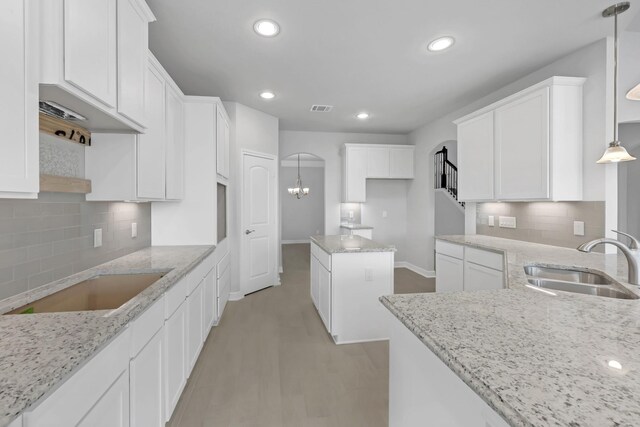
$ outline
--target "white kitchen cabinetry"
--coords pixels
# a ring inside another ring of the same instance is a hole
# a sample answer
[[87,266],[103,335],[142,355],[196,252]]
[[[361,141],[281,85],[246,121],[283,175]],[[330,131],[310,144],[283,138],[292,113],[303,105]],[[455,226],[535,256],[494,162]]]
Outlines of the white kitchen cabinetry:
[[0,198],[36,198],[39,188],[38,79],[38,41],[38,14],[41,1],[3,0],[0,4],[0,56],[4,64],[0,68],[0,91],[2,95],[2,107],[0,107],[0,127],[4,130],[0,145]]
[[184,124],[184,111],[182,99],[182,95],[167,82],[166,87],[166,163],[166,200],[181,200],[184,196],[184,161],[185,157]]
[[460,200],[494,200],[494,115],[492,110],[483,114],[458,124],[458,191]]
[[82,114],[89,119],[85,126],[92,130],[115,131],[144,131],[145,121],[143,110],[145,56],[148,48],[148,23],[156,20],[144,0],[51,0],[42,3],[41,26],[41,62],[40,99],[55,101]]
[[229,120],[224,109],[222,108],[217,108],[216,125],[216,143],[217,155],[217,172],[218,176],[224,179],[229,179],[230,149],[230,137]]
[[187,377],[186,368],[187,370],[186,329],[186,304],[184,300],[174,313],[169,318],[165,320],[164,333],[164,356],[165,412],[165,421],[169,421],[186,383]]
[[217,305],[217,317],[216,321],[219,322],[230,296],[231,273],[230,264],[231,255],[229,254],[227,240],[224,240],[219,247],[220,251],[220,257],[216,269],[216,283]]
[[504,268],[504,255],[494,252],[456,244],[436,239],[436,292],[469,291],[501,289],[505,287]]
[[582,87],[586,79],[569,77],[553,77],[455,121],[458,127],[459,189],[460,200],[467,201],[505,200],[582,200]]
[[325,327],[336,344],[381,340],[389,338],[383,320],[383,307],[379,302],[379,297],[393,293],[394,252],[356,252],[328,254],[316,244],[311,243],[311,298]]
[[414,175],[414,146],[405,146],[366,144],[345,144],[344,154],[343,195],[343,202],[366,202],[366,179],[412,179]]
[[122,427],[129,426],[129,354],[130,332],[127,328],[76,373],[30,412],[25,413],[23,422],[25,427],[92,426],[117,426]]
[[354,229],[346,227],[341,227],[341,234],[344,235],[355,235],[359,236],[364,237],[371,240],[373,239],[373,230],[372,228],[360,229]]
[[216,269],[212,268],[207,274],[204,279],[204,290],[203,292],[204,296],[203,311],[204,309],[203,318],[203,341],[205,341],[211,328],[217,320],[217,312],[218,304],[216,292]]
[[204,332],[203,327],[204,323],[203,319],[204,281],[202,278],[199,283],[187,298],[187,375],[188,376],[194,367],[203,345],[203,340]]
[[411,427],[424,426],[427,419],[428,425],[437,426],[462,427],[476,426],[481,427],[508,427],[507,423],[492,409],[417,337],[391,313],[387,312],[385,316],[390,334],[389,353],[389,427]]
[[145,114],[147,125],[147,133],[138,135],[138,169],[137,173],[138,189],[138,197],[144,199],[156,199],[161,200],[165,198],[166,145],[165,104],[165,83],[163,75],[153,62],[149,60],[145,83]]

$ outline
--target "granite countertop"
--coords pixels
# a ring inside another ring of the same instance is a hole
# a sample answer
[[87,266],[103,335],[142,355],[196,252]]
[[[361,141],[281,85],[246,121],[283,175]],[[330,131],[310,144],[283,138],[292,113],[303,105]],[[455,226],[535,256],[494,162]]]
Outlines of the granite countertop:
[[173,247],[150,247],[16,296],[0,301],[0,313],[5,313],[13,309],[97,275],[134,273],[167,272],[164,276],[118,309],[80,312],[50,313],[27,315],[0,315],[0,427],[5,427],[16,417],[68,378],[93,355],[101,349],[127,325],[205,258],[214,251],[215,246],[177,246]]
[[[523,267],[528,263],[575,266],[601,271],[620,280],[627,287],[639,295],[638,288],[624,283],[626,276],[625,260],[616,255],[586,254],[570,249],[483,236],[443,236],[438,239],[506,253],[509,289],[489,291],[396,295],[382,297],[381,302],[474,391],[513,426],[640,426],[640,300],[623,300],[560,292],[550,295],[527,288]],[[609,360],[619,361],[623,369],[608,367]]]
[[395,252],[396,248],[390,245],[386,245],[357,235],[335,235],[331,236],[311,236],[311,241],[317,244],[322,249],[329,254],[342,253],[354,253],[377,252]]
[[345,223],[340,225],[341,229],[342,228],[353,230],[358,230],[373,229],[373,227],[361,224],[349,223]]

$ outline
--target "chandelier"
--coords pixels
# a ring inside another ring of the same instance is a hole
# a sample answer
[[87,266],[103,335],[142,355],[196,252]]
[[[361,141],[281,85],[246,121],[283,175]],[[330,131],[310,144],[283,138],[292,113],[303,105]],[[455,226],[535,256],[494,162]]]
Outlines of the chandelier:
[[306,188],[302,186],[302,182],[300,174],[300,154],[298,154],[297,159],[297,179],[294,188],[288,188],[288,193],[293,196],[299,199],[309,194],[309,189],[307,186]]

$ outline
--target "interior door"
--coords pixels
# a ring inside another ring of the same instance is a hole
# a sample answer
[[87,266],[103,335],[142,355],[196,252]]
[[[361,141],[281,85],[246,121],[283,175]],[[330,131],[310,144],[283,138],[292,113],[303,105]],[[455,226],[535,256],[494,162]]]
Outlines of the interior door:
[[276,213],[277,209],[275,192],[276,184],[276,159],[256,154],[243,153],[243,162],[241,252],[241,289],[245,295],[267,287],[272,286],[276,283]]

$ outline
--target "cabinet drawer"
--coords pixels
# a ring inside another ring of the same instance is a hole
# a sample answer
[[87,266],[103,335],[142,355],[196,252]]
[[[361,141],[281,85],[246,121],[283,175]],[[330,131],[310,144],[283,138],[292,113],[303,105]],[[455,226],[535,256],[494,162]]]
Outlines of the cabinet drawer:
[[331,255],[326,252],[320,248],[318,246],[316,256],[320,263],[322,265],[329,271],[331,271]]
[[317,258],[318,257],[317,253],[318,253],[319,248],[315,243],[311,243],[311,255]]
[[130,341],[129,330],[124,331],[75,373],[59,388],[32,411],[25,414],[24,419],[24,426],[31,427],[76,426],[109,389],[128,368],[129,364],[129,345]]
[[228,253],[220,260],[220,261],[217,266],[217,276],[216,276],[218,279],[222,277],[225,273],[229,266],[230,262],[230,257]]
[[438,253],[453,257],[459,259],[464,259],[464,246],[447,242],[442,240],[436,240],[436,246],[435,244],[436,253]]
[[190,295],[201,282],[204,278],[211,270],[215,265],[215,258],[213,254],[210,254],[188,274],[189,279],[187,295]]
[[164,295],[135,320],[131,326],[131,338],[130,357],[134,358],[163,326],[164,322]]
[[182,279],[166,292],[164,297],[165,303],[165,319],[169,319],[171,316],[185,300],[187,295],[187,284],[189,280],[189,276]]
[[465,260],[476,264],[500,271],[504,271],[504,256],[498,253],[467,247],[465,250]]

